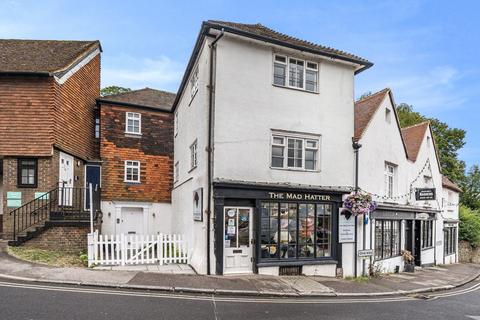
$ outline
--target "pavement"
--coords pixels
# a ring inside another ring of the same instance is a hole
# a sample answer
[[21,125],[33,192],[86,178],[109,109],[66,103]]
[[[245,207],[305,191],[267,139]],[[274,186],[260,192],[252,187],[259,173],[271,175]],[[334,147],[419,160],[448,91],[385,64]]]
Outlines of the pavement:
[[5,252],[5,245],[0,245],[0,278],[38,282],[119,288],[155,290],[171,292],[179,292],[243,296],[317,297],[321,296],[330,297],[356,297],[391,296],[415,294],[445,290],[456,288],[472,281],[480,276],[480,265],[472,264],[458,264],[419,269],[414,273],[406,273],[385,275],[365,281],[359,281],[324,277],[247,275],[231,276],[209,276],[194,274],[193,270],[186,265],[110,267],[98,269],[80,268],[62,268],[36,264],[16,259]]

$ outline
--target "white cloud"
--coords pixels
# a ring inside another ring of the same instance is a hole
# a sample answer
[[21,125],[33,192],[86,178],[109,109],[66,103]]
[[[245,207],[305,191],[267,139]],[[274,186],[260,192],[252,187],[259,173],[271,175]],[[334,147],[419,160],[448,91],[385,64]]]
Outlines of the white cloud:
[[[390,70],[391,72],[388,76],[384,77],[380,80],[368,83],[368,81],[359,85],[360,89],[364,88],[366,89],[358,91],[358,95],[367,90],[375,90],[389,87],[393,89],[397,103],[405,102],[414,105],[415,109],[421,111],[428,111],[432,109],[439,110],[453,109],[462,106],[470,97],[458,89],[458,83],[464,75],[454,67],[446,65],[447,66],[437,66],[425,71],[417,70],[413,73],[402,74],[401,70]],[[365,85],[369,85],[373,89],[368,89]]]
[[[113,85],[128,87],[134,89],[146,87],[150,87],[158,89],[176,90],[183,74],[184,70],[184,66],[178,62],[171,59],[165,56],[161,56],[158,58],[136,58],[125,55],[121,55],[116,57],[104,59],[105,63],[102,69],[102,87]],[[112,61],[106,61],[107,59]]]

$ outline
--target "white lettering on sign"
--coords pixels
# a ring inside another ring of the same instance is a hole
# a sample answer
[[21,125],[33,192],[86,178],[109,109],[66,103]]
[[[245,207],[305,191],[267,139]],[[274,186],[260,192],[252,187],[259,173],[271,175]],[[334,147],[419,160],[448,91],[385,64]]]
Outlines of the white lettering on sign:
[[364,250],[359,250],[358,253],[358,257],[363,258],[367,258],[373,256],[373,250],[371,249],[366,249]]
[[331,196],[329,195],[307,194],[302,193],[298,193],[268,192],[269,197],[270,199],[281,200],[296,200],[317,201],[331,201]]

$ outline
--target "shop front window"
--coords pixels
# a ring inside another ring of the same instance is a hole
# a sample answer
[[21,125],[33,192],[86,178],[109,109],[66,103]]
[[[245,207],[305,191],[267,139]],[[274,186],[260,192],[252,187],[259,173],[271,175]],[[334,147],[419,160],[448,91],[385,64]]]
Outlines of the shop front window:
[[400,229],[401,225],[399,220],[375,220],[375,260],[380,260],[398,256],[400,255]]
[[328,204],[302,203],[285,203],[263,202],[261,210],[261,227],[260,233],[261,259],[266,260],[277,259],[282,260],[323,258],[331,256],[332,228],[332,205]]

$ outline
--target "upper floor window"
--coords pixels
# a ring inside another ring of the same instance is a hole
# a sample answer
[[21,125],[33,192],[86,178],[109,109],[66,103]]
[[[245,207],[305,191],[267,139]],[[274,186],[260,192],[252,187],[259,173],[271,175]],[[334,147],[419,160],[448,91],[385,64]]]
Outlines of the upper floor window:
[[396,169],[394,165],[389,163],[385,163],[385,193],[388,198],[393,198],[394,191],[395,175],[395,169]]
[[29,158],[30,159],[18,159],[18,169],[17,167],[18,172],[17,185],[19,187],[37,187],[37,181],[38,163],[37,159],[33,159]]
[[285,168],[305,170],[318,170],[318,156],[319,142],[318,138],[306,138],[282,136],[276,134],[272,136],[272,149],[271,153],[272,157],[271,164],[272,168]]
[[191,160],[191,169],[194,169],[197,165],[198,161],[197,152],[197,140],[195,140],[195,142],[190,146]]
[[174,180],[176,183],[179,179],[180,172],[179,169],[179,162],[177,161],[174,166]]
[[391,123],[391,115],[392,111],[388,108],[386,108],[385,111],[385,118],[387,123]]
[[140,182],[140,162],[138,161],[127,160],[126,162],[125,160],[125,176],[124,178],[125,182],[136,182],[136,183]]
[[193,98],[197,92],[198,91],[199,83],[199,70],[198,65],[197,65],[192,74],[190,81],[190,88],[191,98]]
[[141,113],[127,112],[126,115],[126,133],[135,134],[141,134]]
[[95,137],[96,139],[100,138],[100,119],[98,115],[95,115],[95,124],[94,122]]
[[274,69],[273,84],[281,86],[286,86],[313,92],[318,92],[318,64],[316,63],[280,55],[274,55]]
[[175,112],[174,117],[174,131],[175,137],[178,133],[178,112]]

